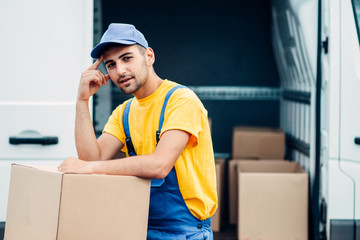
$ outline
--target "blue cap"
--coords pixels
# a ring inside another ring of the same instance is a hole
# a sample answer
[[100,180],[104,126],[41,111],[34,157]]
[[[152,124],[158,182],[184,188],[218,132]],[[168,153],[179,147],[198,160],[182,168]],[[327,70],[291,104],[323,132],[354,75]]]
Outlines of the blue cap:
[[145,38],[141,32],[136,29],[132,24],[111,23],[106,31],[102,37],[99,44],[94,47],[91,53],[91,57],[95,58],[99,58],[102,54],[105,47],[110,44],[115,43],[127,45],[131,45],[138,44],[144,47],[144,48],[148,48],[148,44]]

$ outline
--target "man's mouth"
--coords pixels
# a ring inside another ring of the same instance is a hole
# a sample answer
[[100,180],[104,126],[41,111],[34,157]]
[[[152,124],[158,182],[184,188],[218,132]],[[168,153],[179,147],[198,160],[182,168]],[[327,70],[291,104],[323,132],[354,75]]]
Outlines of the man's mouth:
[[123,84],[126,83],[132,79],[134,77],[128,77],[120,79],[118,81],[119,84]]

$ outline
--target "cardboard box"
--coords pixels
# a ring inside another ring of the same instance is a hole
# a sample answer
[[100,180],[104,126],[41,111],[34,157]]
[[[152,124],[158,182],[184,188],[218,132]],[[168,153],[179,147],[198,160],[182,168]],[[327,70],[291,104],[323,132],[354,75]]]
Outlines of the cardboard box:
[[215,159],[216,176],[217,184],[217,185],[218,207],[214,215],[212,216],[211,221],[211,228],[213,232],[219,232],[221,229],[221,221],[223,209],[223,201],[224,187],[225,163],[226,159]]
[[237,170],[237,166],[240,162],[245,160],[243,160],[234,159],[229,161],[228,166],[228,174],[229,178],[228,182],[229,196],[229,224],[235,224],[237,223],[238,215],[238,181]]
[[241,161],[238,166],[239,188],[239,206],[238,213],[239,217],[238,228],[238,239],[243,240],[255,240],[259,239],[264,240],[307,240],[308,234],[308,175],[300,165],[294,162],[280,161]]
[[150,180],[127,176],[102,175],[68,174],[57,172],[56,167],[32,167],[12,164],[5,234],[5,240],[25,239],[30,240],[64,240],[75,239],[79,240],[104,239],[146,239],[150,190]]
[[[229,224],[237,224],[238,220],[238,179],[237,168],[240,163],[244,161],[258,161],[260,160],[243,159],[233,159],[229,161],[228,168],[228,181],[229,211]],[[284,161],[284,159],[278,159],[276,160],[269,160],[269,161]],[[268,160],[269,159],[264,159],[260,161],[268,161]]]
[[210,118],[208,118],[209,128],[210,129],[210,133],[212,133],[212,119]]
[[232,158],[235,159],[283,159],[285,155],[285,135],[283,131],[279,129],[266,128],[252,127],[235,127],[233,131],[233,139]]

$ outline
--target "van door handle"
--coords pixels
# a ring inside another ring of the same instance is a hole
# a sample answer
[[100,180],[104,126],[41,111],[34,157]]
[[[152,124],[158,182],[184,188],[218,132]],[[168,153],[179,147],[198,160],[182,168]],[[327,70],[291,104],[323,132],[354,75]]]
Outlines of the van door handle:
[[58,137],[54,136],[46,136],[38,138],[26,138],[13,136],[9,138],[9,143],[14,145],[23,144],[33,144],[50,145],[57,144],[58,142]]
[[354,142],[355,144],[360,145],[360,137],[355,137]]
[[23,144],[34,144],[49,145],[53,145],[58,143],[59,141],[57,136],[43,136],[39,133],[36,131],[31,130],[27,130],[22,132],[17,136],[10,136],[9,141],[9,143],[14,145]]

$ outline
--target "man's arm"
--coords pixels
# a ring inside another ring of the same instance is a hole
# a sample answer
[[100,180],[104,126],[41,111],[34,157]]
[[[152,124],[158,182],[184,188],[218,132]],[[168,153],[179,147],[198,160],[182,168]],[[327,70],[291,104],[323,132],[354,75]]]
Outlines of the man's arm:
[[[75,134],[75,140],[78,154],[78,158],[89,161],[109,159],[115,155],[114,152],[118,151],[122,146],[120,141],[114,139],[115,137],[106,135],[101,137],[97,140],[92,123],[89,108],[89,98],[96,93],[101,86],[105,84],[106,85],[110,78],[109,75],[105,75],[98,70],[97,69],[101,63],[102,58],[101,56],[98,60],[82,73],[79,86],[76,107]],[[101,150],[104,146],[103,142],[110,142],[113,148],[105,151]]]
[[75,133],[75,139],[78,155],[80,159],[88,161],[103,160],[107,160],[112,158],[122,149],[123,145],[119,139],[112,135],[107,133],[103,133],[97,140],[95,134],[90,115],[88,107],[88,103],[79,103],[78,101],[77,106],[76,114]]
[[160,179],[166,177],[184,149],[188,142],[190,134],[184,131],[178,130],[171,130],[164,132],[155,150],[152,154],[138,156],[120,159],[105,161],[96,161],[88,162],[73,158],[70,158],[64,161],[59,167],[59,171],[70,173],[92,173],[118,175],[127,175],[147,178]]

